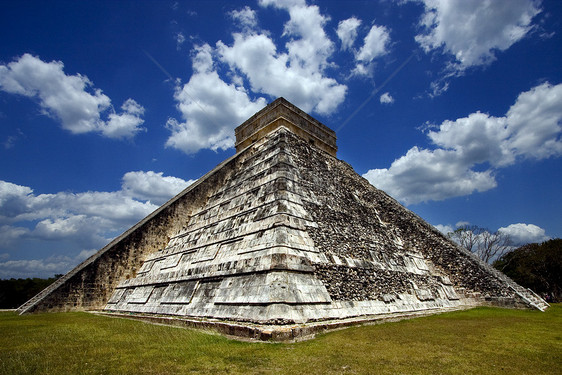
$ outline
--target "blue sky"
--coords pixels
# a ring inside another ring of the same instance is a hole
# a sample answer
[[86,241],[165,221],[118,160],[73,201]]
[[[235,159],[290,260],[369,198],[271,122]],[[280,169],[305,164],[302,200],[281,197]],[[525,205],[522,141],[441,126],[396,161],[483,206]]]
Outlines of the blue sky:
[[455,0],[371,1],[270,0],[218,1],[3,1],[0,20],[0,278],[46,276],[67,271],[225,159],[234,154],[234,128],[275,98],[282,96],[338,132],[338,156],[377,187],[383,189],[444,233],[465,222],[509,234],[516,244],[562,237],[562,44],[561,40],[562,2],[556,1],[496,0],[491,2]]

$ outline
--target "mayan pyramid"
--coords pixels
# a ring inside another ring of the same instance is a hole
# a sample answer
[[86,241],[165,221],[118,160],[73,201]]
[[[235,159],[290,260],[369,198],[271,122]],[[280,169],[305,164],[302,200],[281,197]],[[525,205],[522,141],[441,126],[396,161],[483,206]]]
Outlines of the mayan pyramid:
[[156,320],[177,321],[196,326],[213,326],[222,332],[258,338],[292,338],[321,329],[381,318],[425,314],[486,304],[513,307],[531,307],[543,310],[548,306],[544,301],[455,244],[385,193],[372,186],[346,163],[336,158],[337,146],[335,132],[280,97],[236,128],[236,153],[21,307],[19,312],[92,310]]

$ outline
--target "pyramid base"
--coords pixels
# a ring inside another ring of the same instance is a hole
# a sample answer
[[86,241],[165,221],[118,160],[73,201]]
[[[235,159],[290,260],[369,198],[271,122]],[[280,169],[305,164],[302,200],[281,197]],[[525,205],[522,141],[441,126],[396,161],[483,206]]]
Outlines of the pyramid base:
[[[461,310],[466,310],[481,306],[497,306],[502,304],[495,301],[490,300],[452,306],[419,310],[404,311],[389,313],[357,316],[339,319],[329,319],[304,323],[282,324],[258,324],[249,322],[218,319],[185,317],[150,314],[103,311],[90,311],[94,313],[106,316],[138,320],[150,323],[167,325],[179,327],[199,329],[207,332],[220,334],[236,340],[251,341],[292,342],[312,339],[318,334],[359,325],[385,323]],[[520,307],[512,304],[503,304],[506,307]]]

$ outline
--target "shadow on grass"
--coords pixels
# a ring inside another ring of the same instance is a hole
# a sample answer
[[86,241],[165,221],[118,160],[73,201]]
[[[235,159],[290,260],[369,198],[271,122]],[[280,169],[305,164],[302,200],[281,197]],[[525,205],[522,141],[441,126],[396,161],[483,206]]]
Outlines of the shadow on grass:
[[250,343],[231,340],[221,336],[194,330],[154,325],[136,321],[106,317],[85,313],[60,313],[19,316],[12,312],[0,312],[0,374],[178,374],[191,373],[272,374],[277,373],[338,374],[342,373],[357,374],[373,373],[382,374],[552,374],[560,371],[562,364],[562,305],[556,304],[544,313],[538,311],[480,308],[397,322],[351,328],[321,335],[310,341],[288,344]]

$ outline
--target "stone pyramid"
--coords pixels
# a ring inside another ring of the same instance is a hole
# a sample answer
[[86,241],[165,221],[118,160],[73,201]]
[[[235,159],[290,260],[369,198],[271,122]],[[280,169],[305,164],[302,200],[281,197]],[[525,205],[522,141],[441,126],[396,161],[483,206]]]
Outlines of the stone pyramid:
[[279,98],[236,128],[236,154],[221,164],[21,307],[20,312],[45,311],[92,310],[196,326],[212,326],[225,333],[264,339],[290,339],[322,329],[383,318],[431,313],[486,304],[544,309],[549,306],[531,291],[523,288],[455,244],[385,193],[372,186],[346,163],[336,158],[337,146],[334,132],[284,99]]

